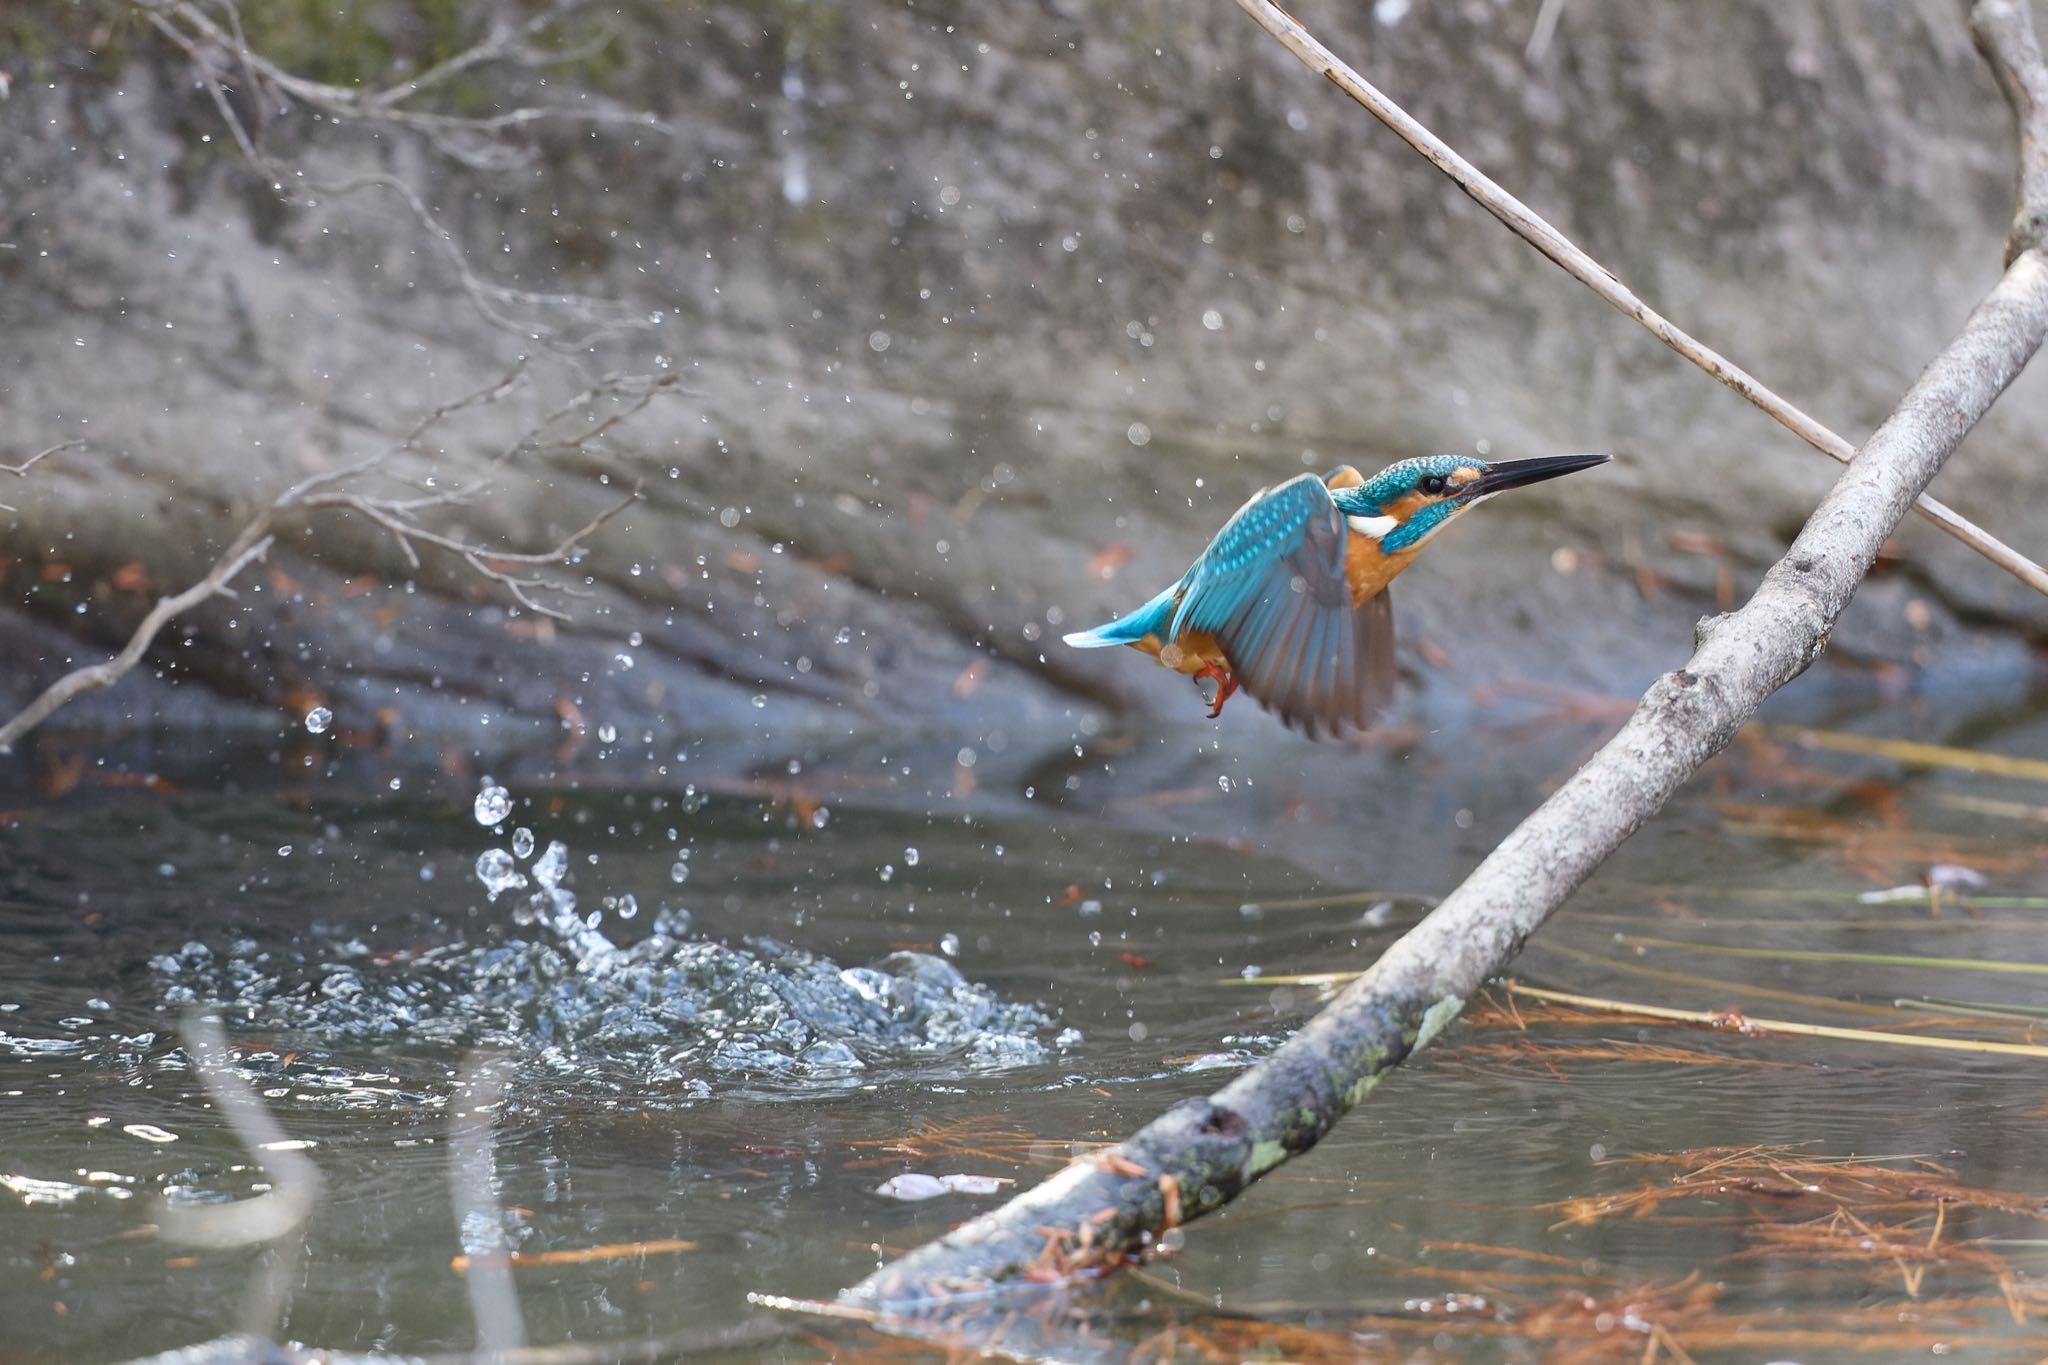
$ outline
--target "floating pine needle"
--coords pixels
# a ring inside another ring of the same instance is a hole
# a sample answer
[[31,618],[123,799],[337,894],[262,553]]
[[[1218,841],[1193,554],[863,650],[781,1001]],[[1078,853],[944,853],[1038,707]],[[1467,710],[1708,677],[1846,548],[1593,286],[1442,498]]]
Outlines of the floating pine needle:
[[1823,1218],[1794,1223],[1763,1222],[1748,1230],[1756,1245],[1727,1257],[1730,1261],[1800,1259],[1832,1265],[1862,1266],[1885,1275],[1896,1272],[1907,1296],[1918,1298],[1930,1268],[1961,1268],[1987,1275],[1998,1285],[2014,1323],[2026,1323],[2027,1309],[2018,1281],[2009,1265],[1981,1239],[1943,1239],[1948,1202],[1938,1200],[1931,1214],[1894,1223],[1861,1217],[1844,1207]]
[[[1740,1019],[1740,1029],[1746,1036],[1797,1036],[1984,1054],[2006,1055],[2048,1059],[2048,1046],[1983,1040],[1906,1035],[1873,1030],[1803,1023],[1792,1021],[1750,1017]],[[1737,1018],[1726,1012],[1692,1011],[1601,999],[1509,983],[1509,988],[1518,996],[1623,1014],[1631,1014],[1725,1029]]]
[[1896,1007],[1761,986],[1749,981],[1733,981],[1651,966],[1632,957],[1608,958],[1556,942],[1537,941],[1530,944],[1530,951],[1551,953],[1605,971],[1613,971],[1650,980],[1682,986],[1711,998],[1778,1001],[1810,1008],[1869,1016],[1889,1020],[1896,1017]]
[[[1836,903],[1858,903],[1866,893],[1848,889],[1708,886],[1690,886],[1603,880],[1598,884],[1603,892],[1649,897],[1677,896],[1687,899],[1713,900],[1717,899],[1796,903],[1809,902]],[[2008,909],[2048,909],[2048,896],[1972,896],[1973,901],[1981,907]]]
[[2048,806],[1956,793],[1936,792],[1933,797],[1936,803],[1952,809],[2033,823],[2048,824]]
[[591,1264],[696,1250],[698,1243],[677,1238],[553,1250],[536,1253],[515,1253],[503,1258],[460,1255],[451,1258],[450,1268],[457,1273],[465,1273],[473,1267],[486,1264],[506,1265],[516,1270],[547,1266]]
[[1417,893],[1386,890],[1369,890],[1329,895],[1315,895],[1240,903],[1239,910],[1248,916],[1276,910],[1321,909],[1357,906],[1369,908],[1384,903],[1430,909],[1440,903],[1441,898]]
[[2048,761],[1920,742],[1880,738],[1800,726],[1772,725],[1763,727],[1767,735],[1782,742],[1830,751],[1886,758],[1909,766],[1952,768],[1980,774],[2048,782]]
[[2048,975],[2048,963],[2042,963],[1829,950],[1811,950],[1772,948],[1754,948],[1720,944],[1694,943],[1631,935],[1617,935],[1617,940],[1626,945],[1736,957],[1814,962],[1853,963],[1932,970],[1961,970],[2011,974]]
[[1828,844],[1855,870],[1881,869],[1904,871],[1932,864],[1966,864],[1993,871],[2013,873],[2032,869],[2048,856],[2048,849],[2014,849],[2011,844],[1990,838],[1924,833],[1902,828],[1897,823],[1879,825],[1800,806],[1721,801],[1715,804],[1727,834]]
[[1705,1147],[1670,1153],[1636,1153],[1599,1162],[1602,1167],[1675,1167],[1678,1173],[1651,1181],[1638,1190],[1589,1200],[1567,1201],[1552,1208],[1606,1204],[1638,1216],[1664,1201],[1697,1195],[1752,1194],[1785,1199],[1820,1199],[1867,1216],[1873,1213],[1923,1210],[1932,1201],[2048,1221],[2048,1197],[2031,1193],[1989,1189],[1965,1184],[1950,1170],[1921,1153],[1869,1156],[1815,1154],[1800,1144],[1755,1144],[1746,1146]]
[[1971,1001],[1931,997],[1925,997],[1918,999],[1899,999],[1893,1003],[1899,1010],[1930,1011],[1946,1010],[1968,1015],[1985,1015],[2024,1019],[2048,1019],[2048,1006],[2041,1006],[2007,1002]]
[[1611,1039],[1564,1043],[1544,1043],[1529,1038],[1496,1043],[1472,1044],[1449,1051],[1446,1062],[1497,1061],[1527,1061],[1545,1066],[1561,1079],[1568,1079],[1557,1063],[1578,1060],[1638,1062],[1682,1066],[1710,1066],[1802,1069],[1805,1064],[1707,1052],[1670,1045]]
[[879,1154],[848,1163],[850,1168],[901,1164],[902,1157],[929,1164],[940,1158],[967,1158],[1018,1165],[1026,1163],[1063,1164],[1076,1148],[1106,1147],[1107,1143],[1051,1139],[1033,1135],[1012,1120],[996,1115],[972,1115],[945,1121],[922,1120],[909,1134],[890,1138],[852,1140],[850,1146]]

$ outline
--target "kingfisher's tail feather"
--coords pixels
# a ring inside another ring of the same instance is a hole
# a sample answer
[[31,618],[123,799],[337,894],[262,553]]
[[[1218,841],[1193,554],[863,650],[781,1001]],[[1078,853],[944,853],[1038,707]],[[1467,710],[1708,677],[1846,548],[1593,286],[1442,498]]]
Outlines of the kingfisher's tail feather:
[[1166,589],[1146,604],[1130,614],[1089,630],[1070,633],[1063,637],[1065,644],[1076,648],[1097,648],[1135,644],[1150,635],[1164,636],[1171,620],[1176,602],[1177,585]]

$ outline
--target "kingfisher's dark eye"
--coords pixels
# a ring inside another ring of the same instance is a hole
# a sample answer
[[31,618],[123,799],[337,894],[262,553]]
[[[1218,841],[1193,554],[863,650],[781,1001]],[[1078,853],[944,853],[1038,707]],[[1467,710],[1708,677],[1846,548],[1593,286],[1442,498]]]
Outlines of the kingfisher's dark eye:
[[1425,478],[1421,483],[1420,487],[1423,492],[1432,495],[1442,494],[1446,490],[1448,483],[1446,477],[1433,475]]

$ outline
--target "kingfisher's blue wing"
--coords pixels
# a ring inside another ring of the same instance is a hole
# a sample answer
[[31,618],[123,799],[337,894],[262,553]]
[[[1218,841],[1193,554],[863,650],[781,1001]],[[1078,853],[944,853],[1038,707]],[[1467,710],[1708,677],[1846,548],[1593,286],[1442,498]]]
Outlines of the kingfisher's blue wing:
[[1289,726],[1298,726],[1311,736],[1348,727],[1364,728],[1393,690],[1393,634],[1390,608],[1384,591],[1354,610],[1345,571],[1346,543],[1352,533],[1322,481],[1306,473],[1253,497],[1233,516],[1189,572],[1169,635],[1200,629],[1216,637],[1240,686]]

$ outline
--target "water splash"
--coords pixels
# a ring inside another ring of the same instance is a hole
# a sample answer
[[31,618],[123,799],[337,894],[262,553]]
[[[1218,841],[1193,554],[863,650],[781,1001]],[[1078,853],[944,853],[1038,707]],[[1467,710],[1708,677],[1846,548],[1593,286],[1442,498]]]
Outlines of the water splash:
[[623,949],[567,913],[543,921],[557,933],[575,920],[573,937],[432,948],[414,955],[385,956],[357,943],[314,945],[269,954],[245,940],[219,956],[197,942],[152,961],[167,1006],[206,1004],[234,1012],[239,1030],[298,1033],[310,1047],[392,1041],[504,1047],[552,1061],[562,1083],[630,1084],[686,1099],[765,1082],[778,1089],[836,1088],[875,1080],[875,1072],[939,1062],[986,1070],[1037,1063],[1055,1055],[1037,1036],[1052,1022],[1031,1005],[1004,1002],[939,957],[905,950],[854,968],[767,938],[734,947],[690,937],[687,913],[667,908],[655,915],[651,935]]

